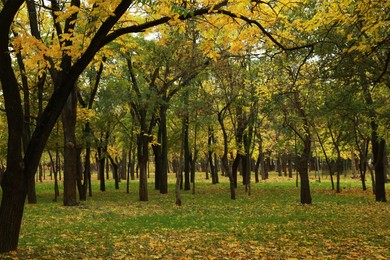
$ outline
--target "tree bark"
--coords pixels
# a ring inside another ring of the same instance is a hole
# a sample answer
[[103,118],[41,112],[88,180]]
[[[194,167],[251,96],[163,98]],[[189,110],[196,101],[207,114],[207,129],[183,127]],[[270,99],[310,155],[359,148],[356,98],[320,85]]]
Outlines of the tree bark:
[[190,180],[190,156],[189,137],[189,121],[188,114],[186,114],[183,119],[183,126],[182,124],[184,136],[183,135],[184,148],[183,146],[184,152],[184,190],[189,190],[191,189]]
[[145,132],[141,130],[140,134],[138,134],[138,147],[137,151],[138,155],[139,175],[139,200],[142,201],[148,201],[148,196],[147,177],[147,173],[148,151],[148,137]]
[[236,200],[235,185],[234,178],[233,178],[231,169],[229,165],[228,156],[228,137],[224,123],[224,117],[223,113],[227,107],[222,110],[222,111],[218,113],[218,120],[222,130],[223,136],[224,149],[224,153],[222,157],[222,163],[225,170],[225,172],[229,179],[230,187],[230,196],[232,200]]
[[0,253],[12,251],[16,250],[18,245],[18,240],[24,207],[25,201],[27,194],[27,189],[25,177],[23,171],[22,165],[21,165],[15,169],[9,166],[6,171],[2,183],[3,195],[2,197],[0,211]]
[[100,146],[99,148],[98,146],[98,155],[97,159],[98,163],[98,177],[100,181],[100,191],[104,191],[106,190],[105,183],[105,155],[106,151],[105,151],[104,147]]
[[372,129],[372,151],[374,158],[373,163],[374,161],[375,177],[375,197],[376,201],[381,202],[387,202],[386,195],[385,183],[386,181],[384,160],[385,150],[386,144],[384,139],[379,139],[377,132],[378,125],[374,122],[371,123]]
[[168,192],[168,141],[167,126],[167,122],[166,117],[167,107],[163,105],[161,109],[160,107],[160,121],[161,143],[161,158],[162,156],[161,165],[160,186],[160,193],[163,194],[167,194]]
[[119,189],[119,180],[120,178],[118,168],[119,170],[119,162],[114,159],[111,155],[108,155],[108,158],[111,163],[113,170],[113,177],[115,184],[115,189]]
[[210,173],[212,181],[212,184],[217,184],[217,179],[216,174],[217,176],[216,167],[216,161],[214,161],[213,156],[212,146],[214,138],[214,132],[212,128],[210,127],[209,126],[208,133],[209,131],[208,136],[208,160],[210,168]]
[[63,110],[62,116],[62,120],[64,136],[64,191],[63,202],[64,206],[73,206],[78,205],[76,192],[77,174],[78,167],[77,166],[77,152],[75,131],[76,123],[76,113],[77,101],[76,92],[77,91],[73,90]]
[[297,166],[300,179],[301,188],[300,191],[300,198],[301,204],[310,204],[312,203],[312,199],[310,189],[310,185],[308,173],[308,164],[310,156],[310,151],[311,139],[310,135],[306,135],[305,139],[304,140],[304,146],[301,154],[298,158]]

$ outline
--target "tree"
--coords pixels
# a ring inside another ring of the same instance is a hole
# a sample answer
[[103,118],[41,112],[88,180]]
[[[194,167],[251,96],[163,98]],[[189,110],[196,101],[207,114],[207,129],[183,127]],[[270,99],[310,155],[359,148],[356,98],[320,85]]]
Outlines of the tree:
[[[118,4],[105,2],[98,5],[91,5],[87,12],[101,13],[100,19],[91,24],[89,28],[92,32],[90,40],[85,44],[83,49],[73,53],[69,52],[75,41],[75,31],[70,30],[78,22],[77,17],[79,13],[79,1],[73,0],[62,17],[68,29],[69,34],[63,34],[60,40],[62,48],[62,57],[64,64],[61,76],[56,78],[53,92],[40,118],[24,153],[22,152],[23,119],[22,101],[20,97],[18,84],[12,64],[11,55],[9,51],[10,41],[10,27],[24,1],[7,1],[3,4],[0,14],[0,21],[2,25],[0,29],[0,68],[2,72],[0,78],[3,91],[9,133],[8,140],[7,169],[3,176],[2,185],[3,193],[0,211],[0,253],[17,249],[19,232],[27,189],[25,182],[35,174],[42,153],[49,135],[67,100],[69,95],[74,89],[77,79],[92,60],[97,52],[106,44],[127,33],[139,32],[151,27],[168,22],[174,17],[170,16],[162,16],[152,21],[134,25],[125,25],[121,28],[111,31],[113,27],[126,12],[134,2],[130,0],[122,0]],[[191,11],[192,16],[205,14],[209,12],[210,6]],[[227,0],[212,6],[215,10],[227,4]],[[190,18],[187,14],[175,17],[182,20]],[[107,13],[107,9],[112,11]]]
[[351,0],[342,1],[338,4],[323,2],[315,7],[319,10],[312,18],[306,30],[313,33],[320,31],[327,31],[326,42],[337,50],[337,56],[334,56],[338,63],[333,70],[336,76],[340,76],[338,72],[343,71],[349,75],[350,78],[344,79],[343,83],[354,86],[361,91],[357,94],[363,96],[367,107],[368,116],[371,120],[371,133],[372,151],[375,171],[376,201],[386,201],[385,184],[384,162],[386,146],[386,141],[381,130],[381,124],[383,119],[376,104],[376,99],[381,100],[380,96],[377,91],[378,88],[389,90],[389,80],[388,73],[390,61],[390,53],[388,50],[389,38],[388,27],[388,15],[390,8],[389,2],[383,3],[380,1],[362,1],[358,3]]

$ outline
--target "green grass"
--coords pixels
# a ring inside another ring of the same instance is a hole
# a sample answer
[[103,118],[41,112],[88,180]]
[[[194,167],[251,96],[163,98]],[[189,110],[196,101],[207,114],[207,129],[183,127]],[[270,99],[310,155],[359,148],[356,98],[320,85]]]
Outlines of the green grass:
[[[149,202],[138,202],[138,182],[131,182],[130,195],[125,193],[125,183],[121,184],[121,190],[115,190],[112,180],[108,181],[106,193],[98,191],[98,182],[94,181],[93,196],[76,207],[63,207],[60,197],[58,202],[53,202],[53,184],[49,181],[37,183],[38,205],[26,205],[18,251],[0,257],[14,259],[139,259],[256,259],[260,258],[275,259],[297,258],[344,259],[390,259],[390,203],[376,203],[370,190],[363,192],[358,180],[342,179],[342,194],[336,194],[331,190],[329,180],[324,179],[321,183],[311,180],[313,205],[303,206],[299,204],[299,189],[295,187],[295,181],[284,177],[271,176],[269,180],[251,184],[251,196],[245,194],[245,189],[241,185],[237,190],[237,200],[230,200],[228,182],[221,176],[221,184],[213,185],[204,180],[204,174],[198,176],[195,196],[187,191],[182,191],[183,207],[176,207],[173,180],[171,182],[168,195],[161,195],[153,189],[153,183],[149,187]],[[386,193],[390,194],[389,186]]]

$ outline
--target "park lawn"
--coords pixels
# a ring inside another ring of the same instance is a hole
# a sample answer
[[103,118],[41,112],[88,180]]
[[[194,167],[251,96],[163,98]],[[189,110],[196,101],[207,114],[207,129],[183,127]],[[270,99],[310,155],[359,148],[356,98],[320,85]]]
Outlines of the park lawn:
[[[304,206],[299,204],[299,189],[295,187],[295,179],[273,176],[269,180],[251,184],[251,196],[247,195],[243,186],[239,184],[236,201],[230,200],[228,183],[225,177],[220,178],[221,184],[212,185],[209,180],[204,180],[204,174],[198,175],[195,196],[189,191],[182,191],[182,207],[175,206],[173,178],[167,195],[161,195],[153,189],[153,182],[149,187],[149,202],[138,202],[138,183],[132,180],[129,195],[125,191],[125,182],[121,183],[120,190],[115,190],[113,182],[108,180],[106,193],[98,191],[98,182],[94,181],[94,195],[76,207],[63,207],[61,200],[53,202],[53,184],[49,181],[37,183],[38,205],[26,205],[20,237],[19,250],[0,256],[6,259],[257,259],[261,258],[272,259],[390,259],[390,204],[375,202],[371,190],[363,192],[359,181],[348,178],[342,178],[342,194],[336,194],[331,189],[329,180],[323,179],[321,183],[311,179],[313,204]],[[389,184],[386,193],[390,194]]]

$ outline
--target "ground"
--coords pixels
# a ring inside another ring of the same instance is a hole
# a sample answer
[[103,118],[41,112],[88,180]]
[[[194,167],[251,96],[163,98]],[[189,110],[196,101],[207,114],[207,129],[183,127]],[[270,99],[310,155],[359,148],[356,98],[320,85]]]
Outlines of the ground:
[[[106,193],[98,191],[98,182],[94,181],[94,195],[76,207],[63,207],[61,201],[53,202],[53,183],[49,180],[37,184],[38,205],[26,205],[18,251],[0,256],[6,259],[311,259],[390,259],[390,204],[375,202],[371,190],[362,191],[359,180],[346,177],[342,179],[342,193],[338,194],[331,190],[330,182],[325,177],[321,183],[311,178],[313,205],[299,205],[299,188],[296,187],[295,180],[272,175],[269,180],[251,184],[251,196],[245,194],[245,189],[240,184],[237,190],[237,201],[230,200],[228,181],[222,176],[220,184],[212,185],[210,180],[204,180],[204,174],[198,174],[195,195],[188,191],[182,191],[182,208],[175,205],[173,178],[169,195],[161,195],[153,189],[154,185],[150,182],[149,191],[149,202],[138,202],[137,181],[132,181],[129,195],[125,191],[125,182],[121,183],[120,190],[115,190],[113,182],[109,180]],[[390,194],[389,185],[386,194]]]

